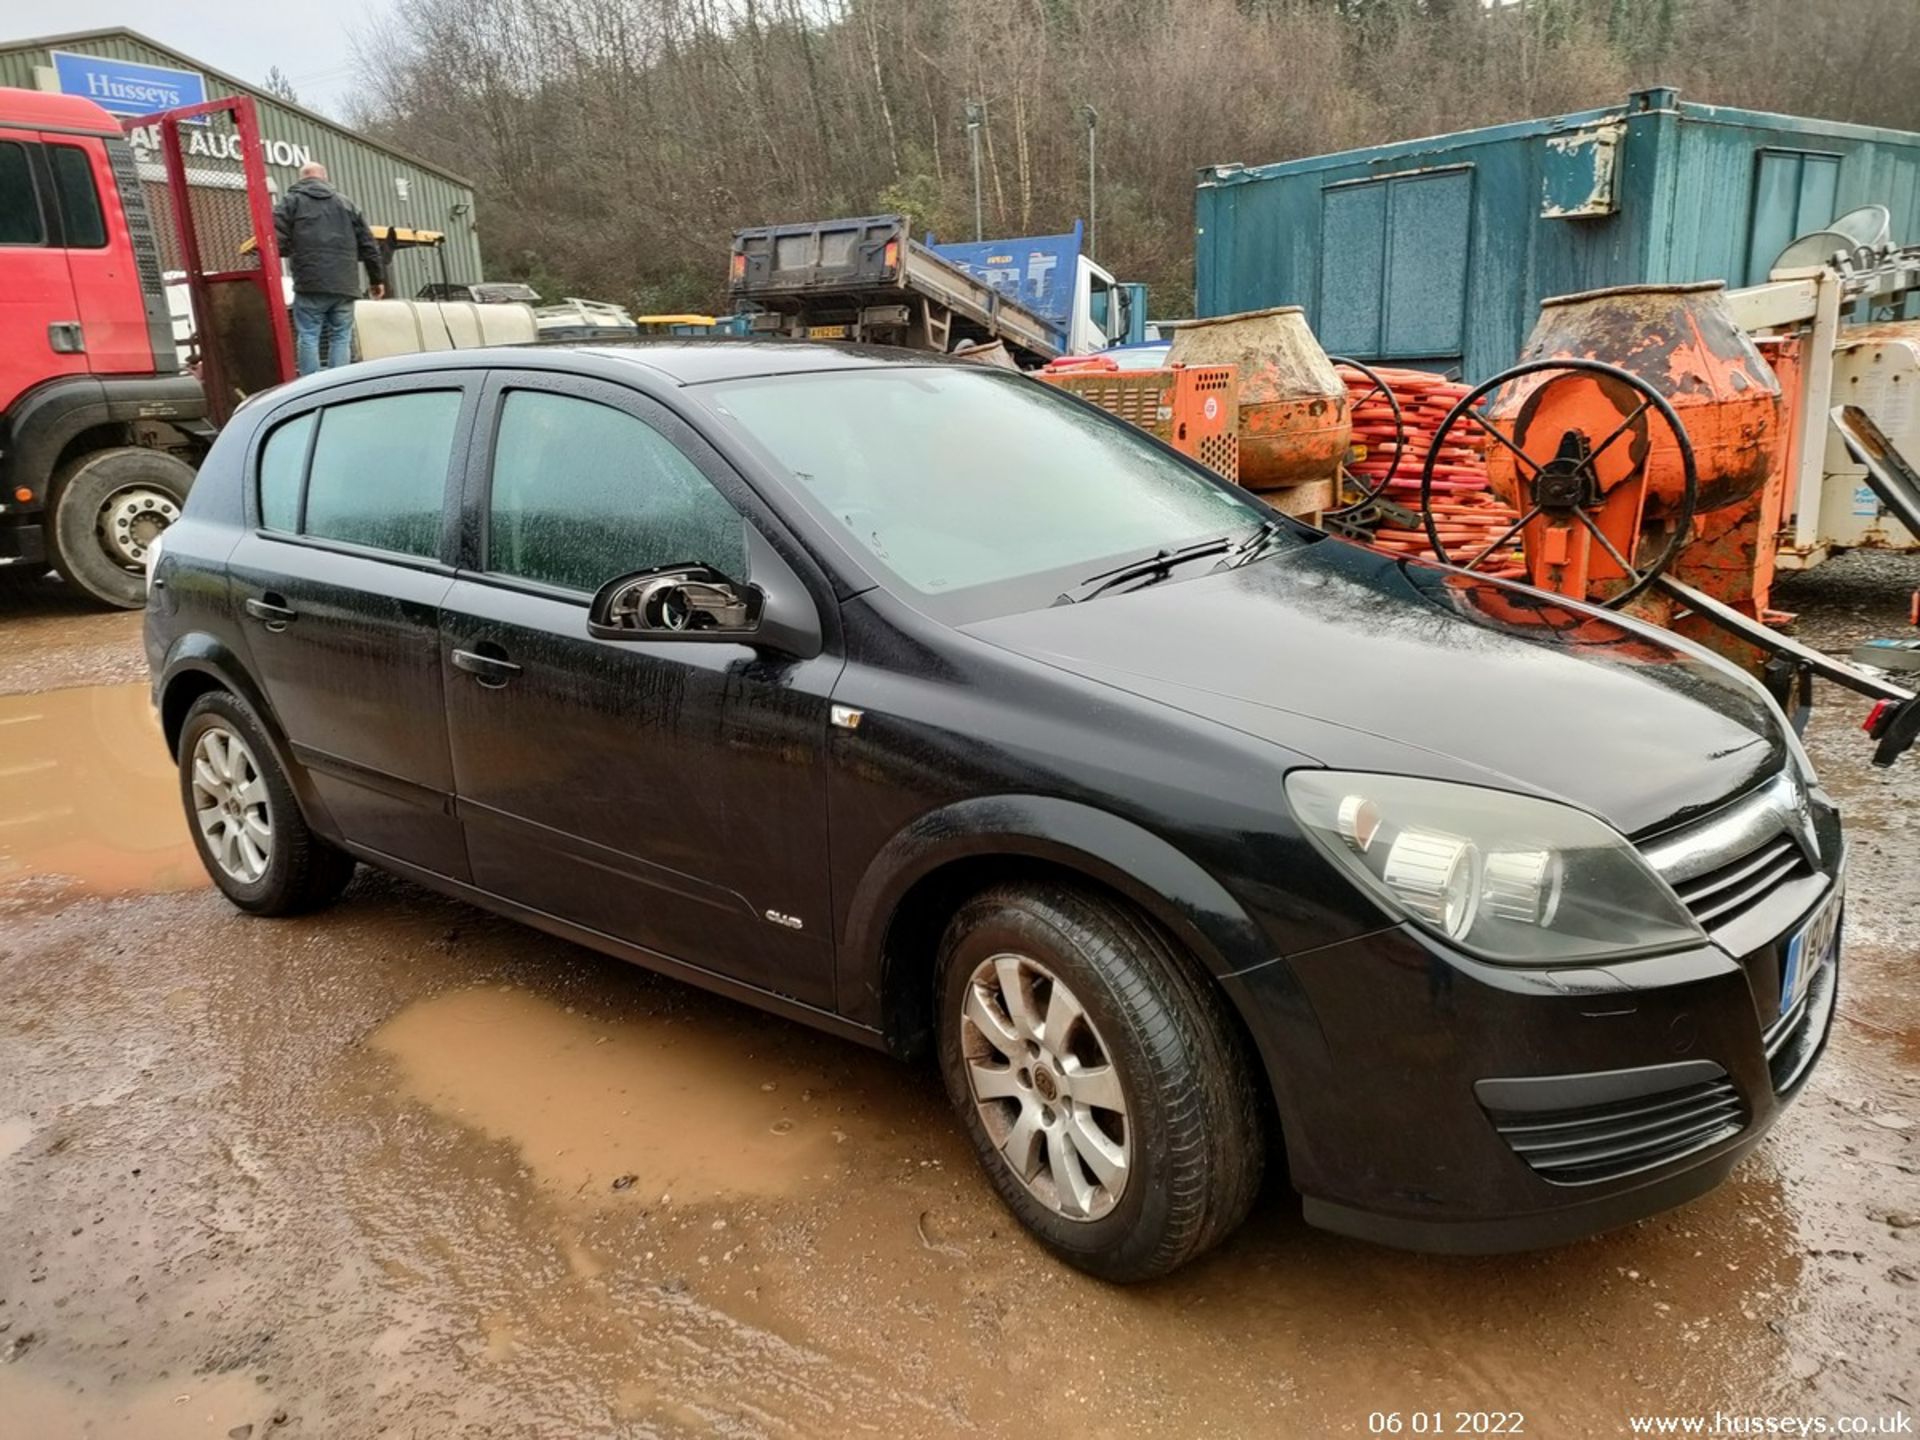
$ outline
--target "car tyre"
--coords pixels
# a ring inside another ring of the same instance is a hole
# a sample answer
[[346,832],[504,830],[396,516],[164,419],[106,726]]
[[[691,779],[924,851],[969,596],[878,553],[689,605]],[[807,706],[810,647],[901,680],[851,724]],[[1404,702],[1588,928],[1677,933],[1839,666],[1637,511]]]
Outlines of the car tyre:
[[1022,1223],[1067,1263],[1111,1281],[1130,1282],[1160,1277],[1208,1249],[1244,1219],[1260,1187],[1266,1154],[1260,1097],[1238,1031],[1212,981],[1151,920],[1118,901],[1065,885],[1023,885],[991,888],[965,903],[948,926],[940,951],[937,1047],[948,1094],[997,1192]]
[[153,537],[178,517],[196,474],[191,466],[171,454],[141,447],[123,447],[84,454],[57,470],[49,490],[53,564],[62,577],[100,603],[136,610],[145,605],[144,554]]
[[310,830],[263,725],[247,702],[228,692],[216,691],[198,697],[185,716],[176,755],[186,819],[196,847],[212,880],[235,906],[256,915],[287,916],[321,908],[336,900],[351,878],[356,864],[351,856]]

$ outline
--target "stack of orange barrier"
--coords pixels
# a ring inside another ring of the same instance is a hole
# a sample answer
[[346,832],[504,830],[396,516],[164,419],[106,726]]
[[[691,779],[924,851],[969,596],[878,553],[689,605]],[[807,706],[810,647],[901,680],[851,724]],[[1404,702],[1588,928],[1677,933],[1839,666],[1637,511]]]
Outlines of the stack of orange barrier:
[[[1392,507],[1372,535],[1379,548],[1437,560],[1418,512],[1422,472],[1443,419],[1472,387],[1430,372],[1374,367],[1401,407],[1403,436],[1397,433],[1392,408],[1360,371],[1338,366],[1351,396],[1354,442],[1365,451],[1360,461],[1347,465],[1350,475],[1371,487],[1392,470],[1397,443],[1402,444],[1397,472],[1378,498]],[[1486,436],[1471,420],[1461,420],[1450,433],[1434,461],[1431,509],[1449,560],[1459,565],[1475,558],[1518,519],[1518,513],[1490,492],[1485,458]],[[1522,578],[1525,568],[1517,535],[1476,567],[1479,572],[1502,578]],[[1391,510],[1412,511],[1407,524],[1397,524]]]

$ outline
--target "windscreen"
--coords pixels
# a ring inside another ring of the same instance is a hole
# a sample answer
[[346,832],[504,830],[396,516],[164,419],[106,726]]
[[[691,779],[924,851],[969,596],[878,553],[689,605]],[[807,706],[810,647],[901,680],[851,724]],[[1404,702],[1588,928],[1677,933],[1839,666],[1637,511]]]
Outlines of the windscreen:
[[1115,563],[1211,537],[1246,535],[1274,516],[1265,507],[1187,465],[1129,427],[1031,380],[992,371],[929,366],[790,375],[715,385],[704,398],[795,480],[815,511],[908,588],[930,598],[1035,576],[1057,585]]

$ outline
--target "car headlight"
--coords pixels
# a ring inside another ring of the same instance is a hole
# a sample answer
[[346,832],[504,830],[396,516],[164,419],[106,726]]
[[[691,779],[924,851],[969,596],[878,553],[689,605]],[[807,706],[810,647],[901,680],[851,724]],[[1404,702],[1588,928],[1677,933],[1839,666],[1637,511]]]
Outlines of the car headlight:
[[1479,958],[1511,964],[1551,964],[1613,960],[1703,944],[1705,933],[1627,839],[1590,814],[1565,805],[1481,787],[1388,775],[1296,770],[1285,779],[1288,801],[1313,841],[1388,909]]

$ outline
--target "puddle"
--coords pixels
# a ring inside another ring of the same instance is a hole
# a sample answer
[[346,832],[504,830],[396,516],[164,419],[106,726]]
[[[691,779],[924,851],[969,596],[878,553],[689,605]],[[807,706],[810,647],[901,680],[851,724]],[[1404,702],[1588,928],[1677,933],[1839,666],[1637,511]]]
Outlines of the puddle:
[[0,887],[35,881],[55,882],[62,892],[107,895],[185,890],[209,883],[186,830],[176,779],[143,683],[0,696]]
[[77,1390],[11,1365],[0,1368],[0,1411],[6,1415],[3,1433],[40,1440],[85,1436],[123,1436],[140,1440],[214,1440],[236,1434],[244,1427],[250,1436],[264,1437],[276,1429],[272,1419],[280,1407],[249,1374],[225,1374]]
[[0,1119],[0,1163],[4,1163],[21,1150],[31,1139],[34,1133],[34,1126],[25,1116]]
[[781,1194],[833,1179],[853,1124],[824,1069],[777,1055],[778,1039],[757,1047],[748,1011],[719,1006],[716,1020],[644,1016],[610,1021],[583,1015],[516,987],[466,989],[413,1003],[374,1034],[372,1044],[397,1062],[407,1092],[442,1114],[518,1146],[531,1170],[546,1184],[565,1193],[616,1199],[627,1190],[644,1205],[668,1193],[676,1203],[728,1196]]

